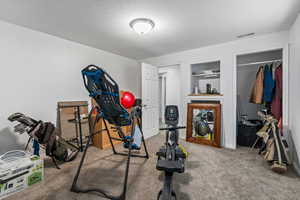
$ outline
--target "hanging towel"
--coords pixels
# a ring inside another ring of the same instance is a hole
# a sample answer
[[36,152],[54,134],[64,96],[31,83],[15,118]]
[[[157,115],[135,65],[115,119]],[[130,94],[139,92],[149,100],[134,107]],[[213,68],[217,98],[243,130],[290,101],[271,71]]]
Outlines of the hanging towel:
[[263,94],[264,88],[263,90],[264,78],[264,70],[263,66],[260,66],[258,71],[256,75],[256,79],[252,88],[250,99],[250,103],[261,104],[262,102]]
[[139,127],[139,126],[136,125],[135,128],[134,137],[133,135],[134,143],[135,144],[136,144],[139,149],[141,146],[142,140],[142,136],[141,131]]
[[275,84],[276,82],[275,88],[275,92],[274,97],[272,101],[271,107],[271,111],[275,118],[278,120],[282,117],[282,65],[280,65],[280,66],[276,68],[275,73]]
[[272,70],[270,66],[269,65],[265,65],[264,70],[264,74],[263,91],[263,101],[267,103],[271,103],[273,98],[273,92],[275,85],[275,81],[273,79],[272,74]]

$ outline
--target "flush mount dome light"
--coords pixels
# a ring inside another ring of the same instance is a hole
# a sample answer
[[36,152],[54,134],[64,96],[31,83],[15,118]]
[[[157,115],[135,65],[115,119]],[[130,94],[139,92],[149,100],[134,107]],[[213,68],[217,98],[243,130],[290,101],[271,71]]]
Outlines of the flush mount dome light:
[[139,34],[143,35],[144,34],[148,33],[149,32],[155,27],[155,23],[150,19],[144,18],[138,18],[133,20],[132,20],[129,25],[130,25],[130,26],[133,30]]

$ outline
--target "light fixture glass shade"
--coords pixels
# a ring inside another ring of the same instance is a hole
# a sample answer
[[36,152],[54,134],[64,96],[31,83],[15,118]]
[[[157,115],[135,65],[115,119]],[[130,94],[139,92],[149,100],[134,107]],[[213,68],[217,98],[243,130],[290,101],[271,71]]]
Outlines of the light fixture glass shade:
[[153,21],[149,19],[145,18],[137,18],[139,19],[135,19],[130,22],[130,26],[133,30],[139,34],[143,35],[144,34],[148,33],[149,32],[153,29],[155,25]]

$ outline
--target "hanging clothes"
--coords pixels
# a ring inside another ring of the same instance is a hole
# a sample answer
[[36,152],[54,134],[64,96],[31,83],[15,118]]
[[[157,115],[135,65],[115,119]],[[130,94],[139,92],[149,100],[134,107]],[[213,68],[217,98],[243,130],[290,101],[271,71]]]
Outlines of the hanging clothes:
[[279,121],[282,116],[282,65],[281,65],[277,67],[275,71],[275,93],[272,102],[271,107],[271,111],[275,118]]
[[258,71],[256,75],[256,79],[252,88],[250,99],[250,103],[261,104],[262,104],[263,95],[264,89],[264,67],[262,66],[260,66]]
[[272,66],[266,65],[265,65],[264,69],[264,73],[263,90],[263,101],[266,103],[271,103],[273,98],[273,92],[275,85],[275,81],[273,80],[272,71]]

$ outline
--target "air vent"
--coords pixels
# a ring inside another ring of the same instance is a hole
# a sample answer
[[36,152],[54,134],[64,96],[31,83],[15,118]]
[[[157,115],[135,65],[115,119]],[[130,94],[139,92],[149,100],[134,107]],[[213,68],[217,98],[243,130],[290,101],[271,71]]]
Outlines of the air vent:
[[243,38],[255,35],[255,34],[253,31],[252,33],[242,34],[243,35],[238,35],[237,38]]

